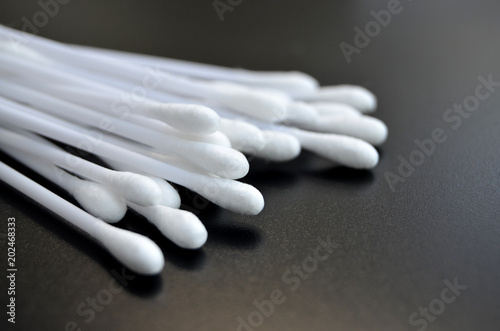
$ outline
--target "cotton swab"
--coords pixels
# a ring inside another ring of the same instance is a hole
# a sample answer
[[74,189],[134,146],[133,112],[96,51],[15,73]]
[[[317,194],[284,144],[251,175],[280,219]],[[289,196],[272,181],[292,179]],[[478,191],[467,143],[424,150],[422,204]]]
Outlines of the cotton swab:
[[[102,157],[109,158],[122,164],[126,164],[132,162],[135,168],[143,172],[167,179],[197,192],[209,200],[227,209],[244,214],[256,215],[264,208],[264,201],[260,192],[252,186],[228,179],[198,175],[172,166],[117,146],[101,141],[90,140],[95,142],[89,147],[93,153]],[[73,146],[81,148],[82,141],[88,141],[90,137],[74,129],[70,129],[71,124],[61,125],[61,121],[46,115],[41,117],[34,111],[19,105],[13,109],[22,109],[25,113],[12,110],[13,105],[0,97],[0,119],[15,126],[38,133]]]
[[342,115],[360,116],[362,113],[358,110],[352,106],[346,104],[334,102],[307,102],[308,105],[314,108],[317,114],[321,116]]
[[[227,82],[210,82],[186,78],[161,72],[156,75],[162,83],[158,85],[159,89],[204,100],[209,99],[240,112],[253,114],[264,120],[278,120],[284,117],[286,111],[284,102],[271,94],[258,90]],[[139,66],[123,61],[93,54],[83,54],[64,45],[36,36],[32,36],[29,48],[52,60],[55,66],[63,67],[67,69],[78,68],[88,73],[99,73],[93,78],[99,81],[105,76],[117,78],[125,82],[129,82],[131,87],[136,87],[144,78],[147,73],[144,67]],[[23,35],[21,32],[0,26],[0,35],[5,39],[10,33]]]
[[206,242],[208,234],[205,227],[195,215],[189,212],[161,205],[150,206],[146,207],[140,206],[132,203],[128,203],[130,207],[140,213],[158,228],[163,235],[182,248],[191,249],[198,249]]
[[[181,210],[175,209],[180,207],[181,202],[178,194],[173,187],[164,180],[160,178],[150,176],[162,189],[163,197],[161,203],[157,205],[145,207],[129,202],[126,203],[133,209],[145,217],[158,228],[163,235],[182,248],[193,249],[198,249],[206,242],[208,234],[205,227],[197,217],[191,213]],[[126,168],[110,160],[106,160],[114,169],[126,170]]]
[[[110,86],[60,71],[5,54],[0,53],[0,70],[6,73],[10,73],[9,80],[14,81],[21,79],[22,85],[34,87],[38,90],[56,96],[67,98],[71,101],[79,101],[85,105],[97,110],[115,114],[119,112],[122,116],[131,113],[143,114],[160,120],[181,130],[199,134],[207,134],[215,132],[218,128],[220,119],[218,115],[210,109],[201,105],[175,104],[166,104],[143,98],[139,100],[133,100],[121,101],[125,92]],[[82,95],[81,91],[92,91],[99,89],[99,93],[86,94]],[[26,80],[20,73],[30,73],[30,79]]]
[[308,101],[327,101],[348,104],[363,112],[373,112],[376,108],[377,104],[377,100],[373,93],[362,87],[351,85],[339,85],[335,86],[331,86],[321,87],[313,94],[302,99]]
[[134,173],[122,172],[118,172],[107,169],[68,153],[47,142],[43,143],[38,140],[33,140],[34,136],[28,137],[0,128],[0,145],[17,149],[44,159],[51,160],[55,164],[63,168],[95,181],[114,190],[128,200],[141,205],[154,205],[161,201],[161,190],[151,179]]
[[[158,204],[173,208],[179,208],[181,205],[181,199],[176,189],[165,180],[161,178],[154,176],[146,176],[155,182],[162,191],[162,199]],[[110,165],[114,169],[121,171],[128,171],[132,170],[114,161],[104,158],[105,162]]]
[[0,179],[14,188],[23,193],[66,220],[76,227],[83,231],[109,251],[110,253],[128,268],[137,273],[145,275],[156,275],[160,273],[164,265],[164,258],[162,253],[158,246],[148,238],[138,234],[112,226],[94,217],[75,206],[1,162],[0,163]]
[[259,72],[236,68],[230,68],[175,59],[170,59],[148,55],[131,53],[113,50],[96,48],[87,46],[71,45],[71,47],[83,52],[92,53],[106,56],[114,59],[118,58],[135,64],[157,68],[164,71],[197,78],[209,80],[221,80],[233,82],[254,87],[279,90],[288,94],[295,98],[308,96],[315,92],[320,84],[312,77],[301,72]]
[[127,211],[127,206],[123,198],[117,194],[107,189],[98,183],[80,179],[46,162],[45,160],[34,157],[28,154],[22,153],[15,149],[3,148],[5,152],[22,163],[69,192],[88,213],[108,223],[115,223],[121,220]]
[[212,173],[234,179],[240,178],[248,174],[249,166],[247,159],[240,153],[233,149],[222,146],[201,142],[180,139],[175,136],[169,136],[119,119],[104,115],[82,107],[15,84],[0,81],[0,94],[22,102],[28,102],[45,111],[64,119],[88,125],[114,133],[140,142],[155,147],[163,152],[177,154],[196,164]]
[[387,135],[387,127],[381,120],[368,116],[336,115],[331,115],[329,116],[319,116],[316,121],[312,121],[309,123],[300,123],[296,126],[302,129],[325,133],[331,133],[358,138],[376,146],[380,145],[385,142]]
[[127,121],[152,130],[169,135],[182,139],[198,142],[213,144],[226,147],[231,148],[231,143],[226,135],[219,131],[213,132],[215,133],[201,135],[183,132],[175,129],[164,123],[158,120],[139,115],[131,114],[126,117]]

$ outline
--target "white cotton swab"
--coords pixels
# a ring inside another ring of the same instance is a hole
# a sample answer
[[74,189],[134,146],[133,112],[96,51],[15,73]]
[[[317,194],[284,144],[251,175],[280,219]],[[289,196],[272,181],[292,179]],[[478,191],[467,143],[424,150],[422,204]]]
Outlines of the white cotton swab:
[[145,275],[156,275],[160,273],[164,265],[164,257],[159,247],[152,241],[148,238],[138,234],[112,226],[94,217],[75,206],[1,162],[0,163],[0,179],[14,188],[23,193],[66,220],[86,233],[104,247],[116,258],[128,268],[137,273]]
[[215,132],[219,126],[220,118],[214,111],[202,105],[176,104],[166,104],[154,101],[140,96],[139,100],[131,99],[132,93],[127,96],[127,92],[98,82],[80,77],[42,65],[14,57],[11,55],[0,53],[0,71],[3,71],[10,81],[17,82],[23,85],[29,86],[45,93],[60,97],[100,111],[123,116],[129,113],[140,114],[161,120],[180,130],[200,134],[207,134]]
[[[368,143],[358,138],[329,133],[310,132],[296,128],[267,123],[251,119],[246,120],[264,130],[268,130],[272,132],[278,131],[280,133],[285,134],[285,137],[292,136],[297,139],[300,152],[300,145],[304,149],[311,151],[323,157],[341,165],[358,169],[371,169],[377,165],[379,158],[378,153],[374,147]],[[234,116],[233,114],[224,111],[218,110],[222,116]]]
[[[214,101],[244,114],[252,114],[262,120],[276,121],[282,119],[286,114],[286,107],[283,100],[263,91],[246,87],[238,84],[225,82],[221,83],[216,81],[212,82],[196,80],[161,72],[156,74],[156,78],[162,83],[157,85],[157,89],[200,99]],[[29,48],[52,60],[53,68],[58,67],[63,70],[79,72],[83,75],[91,76],[98,81],[106,81],[106,77],[117,78],[124,82],[129,82],[131,89],[143,83],[144,77],[148,74],[146,68],[116,59],[112,59],[95,54],[84,54],[62,44],[36,36],[31,36]],[[0,37],[8,38],[8,33],[24,35],[22,32],[0,26]]]
[[261,130],[256,126],[243,121],[232,119],[222,118],[220,130],[230,139],[233,148],[257,157],[264,158],[270,161],[281,162],[288,161],[298,156],[301,150],[299,141],[292,136],[283,133]]
[[341,135],[311,132],[298,129],[280,126],[274,128],[292,135],[298,139],[302,147],[332,161],[341,165],[357,169],[372,169],[378,164],[379,156],[377,150],[370,144],[360,139]]
[[325,133],[331,133],[353,137],[363,140],[373,145],[378,146],[385,142],[388,132],[387,126],[383,122],[376,118],[368,116],[338,115],[332,115],[328,116],[319,116],[314,122],[308,123],[298,123],[297,127],[302,129]]
[[333,102],[307,102],[308,105],[314,108],[317,114],[321,116],[342,115],[360,116],[362,113],[358,110],[352,106],[346,104]]
[[[181,199],[176,189],[165,180],[161,178],[155,176],[151,176],[147,175],[150,179],[154,181],[162,191],[162,199],[158,204],[173,208],[179,208],[181,205]],[[132,169],[114,161],[109,159],[104,158],[105,162],[111,166],[114,169],[121,171],[131,171]]]
[[374,94],[365,88],[353,85],[336,85],[334,86],[329,86],[321,87],[313,94],[303,99],[307,101],[327,101],[347,104],[363,112],[373,112],[377,106],[377,100]]
[[284,92],[295,98],[308,96],[315,92],[319,85],[316,79],[304,73],[295,71],[285,72],[261,72],[235,68],[230,68],[219,66],[153,56],[85,46],[73,45],[71,47],[83,52],[92,53],[106,56],[114,59],[118,58],[135,64],[157,68],[164,71],[197,78],[209,80],[219,80],[228,81],[259,88],[274,89]]
[[139,115],[131,114],[126,117],[127,121],[152,130],[169,135],[174,136],[178,138],[198,142],[207,143],[226,147],[231,148],[231,143],[226,135],[224,135],[220,130],[210,134],[201,135],[184,132],[175,129],[171,127],[165,123],[158,120]]
[[116,193],[107,189],[99,183],[83,180],[71,175],[55,166],[48,163],[44,160],[25,153],[22,153],[17,150],[9,148],[3,148],[5,152],[25,165],[69,192],[88,213],[108,223],[115,223],[121,220],[127,211],[127,206],[124,199]]
[[250,124],[243,121],[234,120],[226,119],[222,119],[221,124],[220,131],[224,133],[228,138],[233,148],[240,151],[252,154],[254,151],[263,149],[265,147],[266,141],[260,129],[255,126]]
[[73,172],[97,182],[109,188],[118,193],[126,199],[141,205],[154,205],[161,201],[161,190],[151,179],[134,173],[124,172],[118,172],[110,170],[66,152],[48,142],[42,142],[34,136],[27,133],[22,135],[0,128],[0,145],[20,150],[46,160],[50,160],[60,167]]
[[[162,234],[180,247],[188,249],[196,249],[201,247],[206,242],[208,234],[205,227],[197,217],[191,213],[179,209],[181,202],[179,195],[175,189],[163,179],[153,176],[149,176],[162,188],[163,196],[162,200],[159,205],[144,207],[127,201],[128,206],[144,216],[159,229]],[[106,160],[113,168],[121,170],[132,170],[111,160]]]
[[249,170],[249,164],[244,155],[234,149],[217,145],[189,140],[180,139],[175,136],[170,136],[109,116],[88,109],[65,101],[15,84],[0,81],[0,94],[22,102],[28,102],[40,109],[64,119],[92,126],[99,129],[105,130],[156,148],[165,153],[173,153],[181,156],[214,174],[228,178],[236,179],[245,176]]
[[145,217],[158,228],[163,235],[182,248],[191,249],[198,249],[206,242],[208,234],[206,229],[201,221],[193,214],[187,211],[176,209],[162,205],[158,205],[145,207],[128,202],[129,206]]
[[[71,127],[70,123],[60,125],[62,121],[48,115],[41,116],[38,112],[20,105],[16,106],[4,98],[0,98],[0,119],[5,123],[38,133],[51,138],[93,153],[102,157],[111,159],[122,164],[128,164],[132,163],[135,168],[143,172],[163,178],[193,190],[216,204],[233,211],[244,214],[256,215],[264,208],[264,200],[261,193],[252,186],[228,179],[199,175],[189,172],[117,146],[88,136]],[[81,144],[87,141],[91,142],[91,147]]]

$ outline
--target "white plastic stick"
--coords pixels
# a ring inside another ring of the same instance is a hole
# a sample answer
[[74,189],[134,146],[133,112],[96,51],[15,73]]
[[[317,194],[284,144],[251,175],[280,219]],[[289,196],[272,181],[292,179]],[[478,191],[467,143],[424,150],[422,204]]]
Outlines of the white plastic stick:
[[0,179],[11,186],[23,193],[66,220],[86,233],[104,247],[115,257],[128,268],[137,273],[147,275],[156,275],[162,271],[164,264],[164,257],[159,247],[152,241],[148,238],[138,234],[112,226],[94,217],[75,206],[1,162],[0,163]]
[[41,159],[15,149],[3,147],[3,150],[14,158],[56,184],[70,193],[87,212],[96,217],[108,223],[115,223],[121,220],[127,211],[127,206],[124,199],[121,196],[98,183],[80,179],[47,162],[47,160]]

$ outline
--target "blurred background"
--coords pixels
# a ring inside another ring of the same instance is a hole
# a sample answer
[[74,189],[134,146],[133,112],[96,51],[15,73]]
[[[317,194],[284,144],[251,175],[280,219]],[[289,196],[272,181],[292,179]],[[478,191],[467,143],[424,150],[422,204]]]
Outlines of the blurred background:
[[[331,167],[329,163],[305,152],[295,161],[278,165],[253,159],[250,173],[244,180],[263,192],[267,208],[257,217],[237,215],[215,207],[193,193],[181,188],[185,208],[195,212],[206,225],[210,237],[202,250],[192,252],[176,248],[132,212],[118,225],[150,236],[164,251],[167,266],[159,277],[142,277],[125,272],[106,252],[5,184],[0,184],[0,224],[11,216],[17,219],[18,299],[16,329],[2,318],[2,330],[140,330],[499,330],[500,291],[499,126],[500,91],[494,93],[454,131],[443,119],[444,112],[474,93],[481,76],[500,80],[500,2],[494,0],[396,1],[249,1],[55,0],[25,1],[3,0],[0,5],[0,23],[59,41],[150,54],[207,63],[258,70],[298,70],[313,75],[324,85],[351,83],[364,86],[378,95],[379,107],[375,115],[389,126],[389,139],[380,149],[380,165],[370,172]],[[416,149],[415,140],[429,138],[435,128],[445,129],[448,139],[393,192],[386,179],[387,172],[397,173],[400,162]],[[293,290],[281,277],[295,265],[299,265],[328,235],[339,247]],[[398,7],[390,22],[347,59],[340,44],[355,46],[356,31],[375,20],[374,13]],[[281,290],[286,300],[254,326],[247,324],[263,301],[276,289]],[[453,302],[440,307],[442,289],[455,280],[467,287]],[[113,279],[122,283],[122,291],[115,293],[109,303],[92,306],[92,298],[100,298]],[[0,153],[0,159],[31,175],[27,170]],[[7,285],[4,278],[0,284],[3,299]],[[427,318],[419,308],[431,309]],[[6,269],[6,258],[1,257],[1,268]],[[3,253],[7,242],[0,238]],[[0,233],[7,233],[3,224]]]

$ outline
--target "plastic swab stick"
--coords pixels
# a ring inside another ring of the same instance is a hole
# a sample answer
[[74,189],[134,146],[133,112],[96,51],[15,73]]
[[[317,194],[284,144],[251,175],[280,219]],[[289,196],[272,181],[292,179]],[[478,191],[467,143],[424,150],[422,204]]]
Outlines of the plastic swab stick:
[[[218,205],[238,213],[256,215],[264,208],[264,201],[261,193],[252,186],[228,179],[200,175],[189,172],[117,146],[96,139],[70,128],[71,124],[61,125],[61,121],[47,115],[43,116],[36,116],[37,112],[22,106],[15,107],[5,99],[0,98],[0,119],[5,123],[38,133],[73,146],[78,147],[102,157],[111,159],[122,164],[132,163],[135,168],[143,172],[163,178],[193,190]],[[91,147],[81,145],[87,140],[92,143]],[[19,108],[25,112],[18,112]]]
[[98,183],[80,179],[48,163],[44,160],[25,153],[22,153],[17,150],[13,149],[4,148],[4,151],[25,165],[69,192],[88,213],[109,223],[115,223],[121,220],[127,211],[127,205],[122,197]]
[[48,142],[42,142],[38,140],[34,140],[32,135],[28,137],[4,129],[0,129],[0,145],[11,147],[36,156],[40,158],[51,160],[55,164],[63,168],[95,181],[114,190],[126,199],[137,203],[141,205],[154,205],[161,201],[161,190],[150,178],[133,173],[112,171],[68,153]]
[[[213,110],[201,105],[175,104],[166,104],[143,98],[139,100],[122,100],[128,95],[125,91],[91,80],[76,76],[65,72],[0,53],[0,71],[19,75],[9,77],[9,81],[17,81],[23,85],[27,85],[45,93],[87,106],[99,111],[124,114],[129,113],[136,113],[155,118],[181,130],[199,134],[206,134],[214,132],[218,129],[220,118]],[[27,78],[19,74],[30,74]]]
[[66,220],[86,233],[104,247],[116,258],[128,268],[137,273],[145,275],[155,275],[160,273],[164,265],[164,258],[162,253],[158,246],[148,238],[138,234],[112,226],[92,216],[28,178],[1,162],[0,163],[0,179],[11,186],[23,193]]
[[360,86],[350,85],[338,85],[334,86],[319,87],[319,90],[310,96],[305,98],[304,100],[311,101],[329,101],[348,104],[363,112],[371,112],[375,110],[377,106],[377,100],[373,93]]
[[0,81],[0,95],[4,95],[22,102],[28,102],[45,111],[64,119],[93,126],[154,147],[165,153],[173,153],[183,157],[212,173],[229,178],[236,179],[245,176],[249,170],[249,164],[244,155],[234,149],[212,144],[181,139],[167,135],[115,118],[98,113],[86,108],[17,85]]
[[72,45],[72,47],[80,51],[104,55],[114,59],[118,58],[133,63],[156,68],[169,72],[209,80],[220,80],[229,81],[259,88],[266,88],[279,90],[288,94],[294,97],[302,97],[310,95],[316,91],[319,84],[314,78],[304,73],[295,71],[287,72],[261,72],[235,68],[231,68],[219,66],[153,56],[106,49],[97,48],[86,46]]

